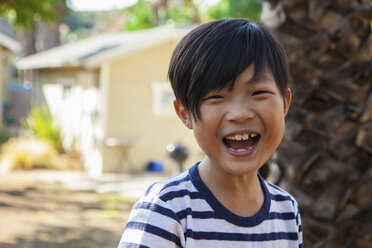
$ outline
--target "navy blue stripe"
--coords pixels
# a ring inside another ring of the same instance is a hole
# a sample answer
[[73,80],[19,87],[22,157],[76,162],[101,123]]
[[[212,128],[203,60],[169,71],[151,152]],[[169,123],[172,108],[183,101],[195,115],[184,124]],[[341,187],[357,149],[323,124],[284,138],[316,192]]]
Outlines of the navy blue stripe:
[[264,193],[265,197],[263,205],[259,211],[253,216],[248,217],[244,217],[237,215],[233,213],[220,203],[218,200],[208,188],[204,183],[200,177],[198,169],[198,163],[189,169],[191,180],[195,187],[200,193],[202,196],[219,216],[221,216],[227,221],[237,226],[250,227],[256,226],[263,222],[267,217],[270,209],[271,199],[271,195],[266,186],[265,181],[259,174],[257,175],[260,182],[261,187]]
[[180,220],[186,218],[186,217],[191,215],[193,219],[223,219],[213,211],[192,211],[191,207],[186,209],[178,212],[176,214]]
[[278,201],[289,201],[293,202],[293,200],[290,196],[286,195],[277,194],[275,195],[276,194],[271,194],[273,200]]
[[295,216],[293,212],[282,212],[284,213],[276,212],[270,212],[269,215],[269,219],[275,219],[286,220],[290,220],[295,219]]
[[185,234],[186,237],[191,238],[197,240],[209,240],[232,241],[262,241],[285,240],[298,240],[298,234],[294,232],[284,232],[262,233],[255,233],[251,234],[239,233],[234,233],[212,232],[193,232],[192,230],[188,229]]
[[151,248],[149,247],[144,245],[132,243],[126,242],[120,242],[118,248]]
[[302,232],[302,225],[299,225],[298,230],[299,233]]
[[177,191],[172,191],[164,194],[159,198],[161,199],[165,202],[172,200],[176,198],[181,198],[185,196],[189,196],[191,200],[192,199],[202,199],[202,198],[199,192],[191,192],[187,190],[181,190]]
[[192,217],[198,219],[207,219],[211,218],[216,219],[222,219],[222,217],[218,216],[215,212],[211,211],[196,211],[192,212]]
[[[168,187],[177,185],[181,183],[189,180],[189,175],[187,174],[186,176],[178,180],[172,181],[169,183],[164,184],[162,190],[163,190]],[[146,197],[149,193],[150,193],[152,188],[153,188],[153,186],[158,184],[162,184],[162,182],[157,182],[159,183],[155,183],[150,186],[147,190],[145,194]],[[172,179],[167,179],[170,180]],[[165,182],[164,180],[163,182]]]
[[168,240],[176,244],[177,246],[182,247],[180,239],[175,235],[174,234],[167,231],[156,226],[151,225],[146,223],[136,222],[128,222],[127,226],[125,227],[128,229],[134,229],[141,230],[145,232],[153,234]]
[[171,218],[180,223],[180,221],[176,214],[172,211],[169,209],[150,202],[137,202],[133,207],[133,209],[144,209],[152,211],[168,217]]
[[303,243],[299,244],[299,248],[303,248],[303,244],[301,244]]
[[[177,217],[181,220],[191,215],[193,219],[224,219],[223,217],[216,214],[215,212],[211,211],[192,211],[191,208],[187,208],[187,209],[180,211],[176,213]],[[286,212],[282,213],[278,212],[273,212],[269,213],[268,219],[272,220],[274,219],[287,220],[291,220],[295,219],[295,217],[294,213],[290,212]]]
[[181,220],[187,217],[187,216],[192,214],[191,208],[186,208],[188,209],[182,210],[176,213],[177,217]]
[[[192,211],[191,208],[188,208],[179,212],[175,213],[169,209],[153,203],[149,202],[137,202],[133,207],[133,209],[144,209],[152,211],[168,217],[180,223],[180,220],[185,218],[189,215],[196,219],[223,219],[223,217],[218,215],[213,211]],[[295,219],[294,213],[290,212],[286,212],[282,213],[278,212],[270,212],[268,218],[269,219],[277,219],[286,220]]]
[[163,189],[173,186],[179,185],[180,183],[185,182],[190,180],[188,173],[187,175],[184,175],[186,176],[182,178],[171,182],[166,184],[165,184]]

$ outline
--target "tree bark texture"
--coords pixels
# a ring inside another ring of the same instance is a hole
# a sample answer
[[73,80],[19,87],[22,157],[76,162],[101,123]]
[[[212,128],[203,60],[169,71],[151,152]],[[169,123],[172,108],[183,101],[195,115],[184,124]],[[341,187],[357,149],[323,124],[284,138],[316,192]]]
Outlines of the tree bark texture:
[[276,183],[293,194],[299,203],[302,216],[305,247],[325,248],[344,247],[363,248],[372,247],[372,88],[372,43],[371,24],[372,14],[370,1],[362,0],[266,0],[274,17],[269,20],[263,20],[278,39],[287,53],[293,89],[293,102],[286,120],[286,133],[277,155],[276,162],[279,166],[281,174]]

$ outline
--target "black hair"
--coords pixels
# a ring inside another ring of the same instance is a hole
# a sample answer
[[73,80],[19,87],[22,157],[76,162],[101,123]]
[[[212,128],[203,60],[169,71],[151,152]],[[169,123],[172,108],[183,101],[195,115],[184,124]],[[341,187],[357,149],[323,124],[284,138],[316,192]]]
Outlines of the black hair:
[[254,78],[261,73],[266,65],[270,68],[283,99],[288,85],[288,70],[287,59],[283,49],[276,39],[264,28],[258,24],[252,23],[244,19],[221,19],[200,25],[191,31],[179,42],[174,51],[171,58],[168,74],[176,98],[187,110],[191,112],[195,120],[200,119],[200,104],[203,97],[210,92],[216,90],[220,90],[228,86],[232,88],[238,75],[253,63],[255,67]]

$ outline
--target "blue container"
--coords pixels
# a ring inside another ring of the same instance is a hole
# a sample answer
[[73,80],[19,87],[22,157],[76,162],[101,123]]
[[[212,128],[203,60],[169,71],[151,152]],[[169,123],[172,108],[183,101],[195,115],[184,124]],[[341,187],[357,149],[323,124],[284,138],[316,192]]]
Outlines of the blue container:
[[164,168],[163,163],[156,161],[150,161],[147,165],[147,166],[146,170],[152,172],[163,172]]

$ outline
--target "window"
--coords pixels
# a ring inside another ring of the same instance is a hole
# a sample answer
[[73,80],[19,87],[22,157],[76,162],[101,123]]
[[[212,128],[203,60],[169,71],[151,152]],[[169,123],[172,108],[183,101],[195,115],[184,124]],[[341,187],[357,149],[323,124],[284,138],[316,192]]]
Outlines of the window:
[[174,113],[173,102],[175,98],[174,94],[171,87],[169,83],[165,82],[154,82],[152,85],[153,94],[152,105],[152,111],[154,115],[169,116],[173,115]]
[[63,89],[63,99],[69,99],[71,97],[72,87],[76,82],[75,83],[75,78],[69,77],[59,77],[61,78],[57,78],[56,83],[62,85]]

